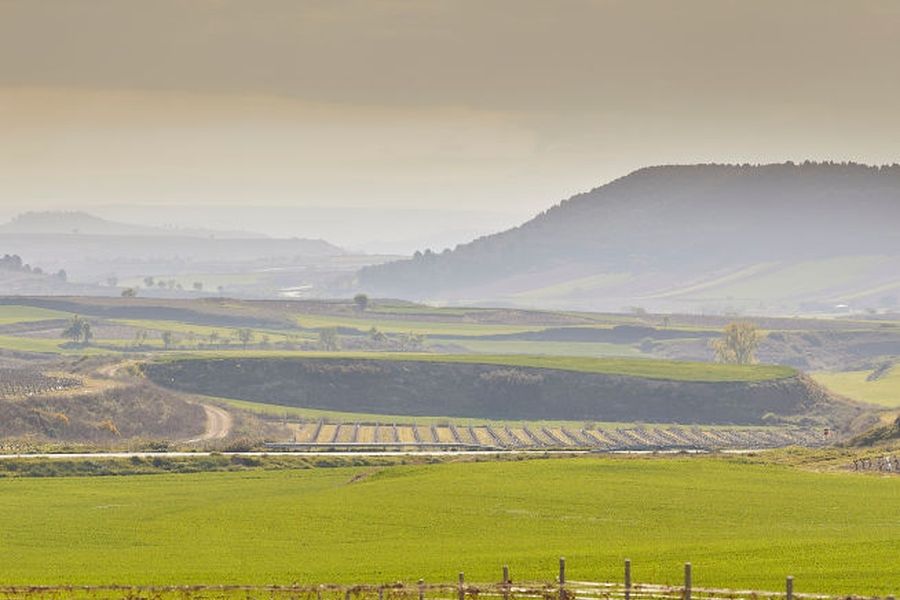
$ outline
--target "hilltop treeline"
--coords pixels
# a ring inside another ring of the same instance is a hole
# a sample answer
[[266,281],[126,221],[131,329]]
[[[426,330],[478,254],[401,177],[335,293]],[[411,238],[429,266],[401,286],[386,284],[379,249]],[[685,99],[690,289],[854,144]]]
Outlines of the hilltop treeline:
[[[0,260],[0,270],[9,271],[20,273],[39,275],[45,275],[44,271],[39,267],[34,267],[24,262],[20,256],[15,254],[5,254]],[[53,276],[62,281],[67,281],[67,274],[65,270],[58,270]]]

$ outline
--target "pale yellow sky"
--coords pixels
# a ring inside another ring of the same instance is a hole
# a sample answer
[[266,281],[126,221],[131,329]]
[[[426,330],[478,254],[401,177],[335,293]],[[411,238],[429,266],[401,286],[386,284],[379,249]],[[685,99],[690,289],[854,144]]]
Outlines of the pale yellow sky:
[[649,164],[820,159],[896,162],[900,143],[900,2],[808,0],[788,1],[458,1],[155,0],[151,2],[111,0],[0,0],[0,202],[4,207],[79,206],[114,203],[156,203],[409,206],[496,210],[526,216],[563,198]]

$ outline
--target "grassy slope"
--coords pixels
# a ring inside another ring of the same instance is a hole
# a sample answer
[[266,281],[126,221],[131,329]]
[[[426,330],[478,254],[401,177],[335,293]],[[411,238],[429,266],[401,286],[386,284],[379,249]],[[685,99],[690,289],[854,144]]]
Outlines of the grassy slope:
[[[282,418],[339,423],[377,423],[402,425],[413,423],[423,426],[434,424],[439,425],[451,423],[457,426],[466,425],[476,426],[481,425],[520,427],[563,427],[579,430],[585,426],[586,421],[544,420],[496,420],[475,418],[396,415],[346,412],[294,407],[218,397],[206,397],[212,402],[226,405],[255,414]],[[633,423],[619,422],[599,422],[593,421],[589,424],[598,429],[617,429],[627,427],[672,427],[671,423],[654,424],[642,421]],[[767,426],[703,425],[704,430],[729,429],[747,429],[768,428]]]
[[[199,338],[205,338],[214,333],[219,335],[221,340],[227,338],[235,339],[240,328],[230,327],[219,327],[199,325],[176,321],[140,319],[117,319],[111,321],[138,329],[142,329],[160,332],[169,331],[183,337],[192,333]],[[256,328],[249,328],[254,334],[254,343],[258,343],[263,336],[268,336],[271,342],[280,342],[286,340],[289,336],[283,332]],[[300,338],[304,337],[299,331],[293,337]],[[315,339],[314,336],[306,335],[307,339]]]
[[887,407],[900,407],[900,366],[895,366],[886,376],[878,380],[870,382],[865,380],[872,372],[870,371],[836,372],[823,372],[813,373],[812,377],[821,384],[838,393],[854,399]]
[[297,316],[297,322],[301,327],[318,329],[332,327],[346,327],[367,331],[373,326],[386,333],[405,333],[409,332],[436,335],[448,335],[475,336],[518,333],[541,330],[544,326],[537,326],[502,324],[469,323],[454,321],[423,321],[392,319],[373,313],[363,313],[356,317],[305,314]]
[[[900,548],[900,525],[895,516],[900,500],[900,479],[803,472],[784,467],[742,464],[718,459],[590,459],[395,467],[384,470],[349,469],[90,478],[20,479],[0,481],[0,552],[15,559],[6,562],[0,580],[9,583],[97,583],[390,581],[407,580],[452,581],[460,570],[472,581],[496,581],[501,564],[509,564],[516,580],[552,579],[556,556],[567,556],[572,579],[612,579],[619,576],[622,558],[631,557],[637,581],[678,582],[683,561],[693,561],[696,585],[780,589],[786,574],[796,575],[798,591],[877,594],[900,590],[900,576],[894,567]],[[372,475],[353,482],[363,472]]]
[[461,346],[471,352],[493,354],[539,354],[565,356],[588,356],[592,357],[615,356],[640,356],[641,352],[632,345],[608,343],[582,342],[512,341],[479,340],[475,338],[458,341],[454,339],[454,344]]
[[23,322],[71,318],[70,314],[62,312],[27,306],[10,305],[0,306],[0,325],[10,324]]
[[[720,285],[711,285],[702,291],[689,289],[683,294],[698,298],[757,298],[772,299],[811,294],[823,295],[844,285],[851,285],[862,282],[870,272],[878,268],[888,258],[877,256],[863,256],[859,257],[847,257],[779,264],[768,264],[759,272],[745,271],[745,277],[734,281],[723,279]],[[682,295],[682,291],[676,290],[666,295]]]
[[[63,348],[62,344],[71,341],[59,338],[35,338],[8,336],[0,335],[0,349],[22,352],[44,353],[74,355],[95,355],[108,353],[109,352],[99,348],[89,346],[85,348]],[[93,343],[98,344],[106,343],[106,340],[95,340]]]
[[796,374],[796,370],[786,367],[761,365],[745,366],[629,358],[604,358],[528,355],[447,355],[404,353],[344,353],[306,352],[270,353],[232,351],[212,353],[189,353],[174,357],[183,359],[188,358],[315,358],[466,363],[567,370],[571,371],[678,381],[713,382],[740,381],[764,381],[787,378]]

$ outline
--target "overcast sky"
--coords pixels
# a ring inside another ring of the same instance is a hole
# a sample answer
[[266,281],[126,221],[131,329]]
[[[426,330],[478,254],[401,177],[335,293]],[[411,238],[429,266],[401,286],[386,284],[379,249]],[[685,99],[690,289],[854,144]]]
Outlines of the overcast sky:
[[524,217],[641,166],[660,163],[739,162],[828,159],[882,163],[900,161],[900,1],[687,1],[438,1],[162,0],[0,0],[0,200],[5,208],[140,203],[408,207],[483,210]]

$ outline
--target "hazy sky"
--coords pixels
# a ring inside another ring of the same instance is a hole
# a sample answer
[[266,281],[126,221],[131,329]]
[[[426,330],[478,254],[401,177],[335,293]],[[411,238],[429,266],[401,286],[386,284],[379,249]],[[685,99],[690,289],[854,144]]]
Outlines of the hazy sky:
[[892,1],[529,1],[151,0],[0,0],[0,200],[4,208],[142,203],[390,206],[483,209],[525,217],[563,198],[648,164],[836,159],[879,163],[900,161],[900,2]]

